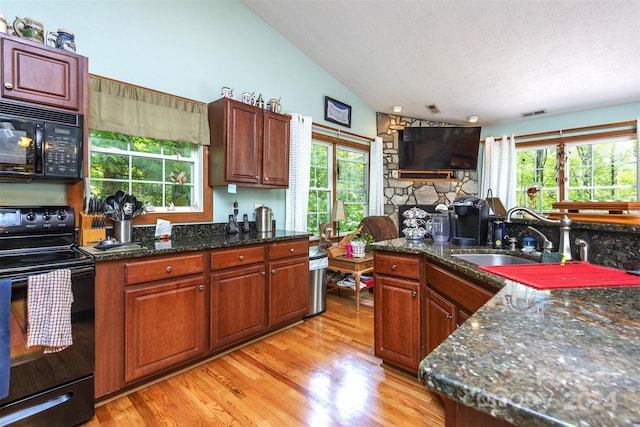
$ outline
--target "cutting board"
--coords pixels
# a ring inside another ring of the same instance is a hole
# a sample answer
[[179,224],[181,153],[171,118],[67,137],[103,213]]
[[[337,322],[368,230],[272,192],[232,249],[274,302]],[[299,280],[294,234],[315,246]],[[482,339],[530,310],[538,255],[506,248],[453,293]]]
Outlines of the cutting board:
[[552,263],[524,264],[493,266],[479,266],[479,269],[519,282],[540,290],[593,287],[622,286],[629,286],[640,285],[640,277],[629,274],[622,270],[594,265],[587,262],[568,262],[566,263]]

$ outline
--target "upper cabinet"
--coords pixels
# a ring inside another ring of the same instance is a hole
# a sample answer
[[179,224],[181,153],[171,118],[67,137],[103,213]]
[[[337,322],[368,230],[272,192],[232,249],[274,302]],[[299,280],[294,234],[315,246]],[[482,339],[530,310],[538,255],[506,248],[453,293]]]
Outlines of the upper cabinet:
[[227,98],[222,98],[209,104],[208,109],[211,142],[210,151],[209,184],[213,186],[218,185],[236,184],[240,186],[266,188],[287,188],[289,179],[289,118],[285,115],[264,111],[260,108]]
[[18,101],[58,108],[83,113],[84,76],[87,71],[87,59],[80,55],[0,33],[1,64],[0,73],[2,80],[1,95],[2,99]]

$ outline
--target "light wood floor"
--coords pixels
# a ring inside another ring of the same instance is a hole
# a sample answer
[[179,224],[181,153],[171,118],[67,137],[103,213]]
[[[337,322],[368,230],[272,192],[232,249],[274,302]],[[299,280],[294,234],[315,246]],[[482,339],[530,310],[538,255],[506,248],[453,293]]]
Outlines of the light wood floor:
[[381,365],[381,361],[373,355],[373,309],[365,300],[359,313],[355,312],[353,293],[344,292],[328,296],[327,311],[302,323],[253,343],[220,357],[97,407],[95,417],[84,426],[288,426],[444,426],[444,409],[437,396],[427,391],[417,378]]

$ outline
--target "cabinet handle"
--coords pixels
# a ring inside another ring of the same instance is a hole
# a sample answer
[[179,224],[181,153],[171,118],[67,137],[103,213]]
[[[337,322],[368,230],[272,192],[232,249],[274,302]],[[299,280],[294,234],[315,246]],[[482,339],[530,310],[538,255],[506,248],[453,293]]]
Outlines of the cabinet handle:
[[415,291],[416,290],[412,291],[412,296],[415,297],[417,296],[417,292]]
[[275,274],[276,272],[275,268],[274,270],[273,268],[271,271],[272,274]]
[[172,272],[172,268],[170,265],[166,267],[166,271],[167,273],[171,273]]
[[261,273],[262,276],[265,276],[266,274],[263,270]]
[[396,272],[397,266],[396,264],[392,264],[391,268],[394,272],[395,270]]
[[290,252],[293,253],[294,253],[295,249],[296,248],[290,248]]
[[239,261],[243,261],[244,260],[244,256],[242,255],[241,255],[237,258],[239,258]]
[[199,290],[202,291],[204,290],[204,285],[199,285]]
[[267,177],[265,177],[264,180],[267,181],[270,179]]
[[258,180],[259,180],[259,176],[255,176],[255,179]]
[[451,320],[452,319],[452,315],[448,314],[445,315],[447,316],[445,316],[447,320]]
[[455,327],[456,325],[456,329],[460,327],[460,324],[456,323]]
[[8,82],[5,82],[4,86],[5,88],[10,90],[14,88],[13,87],[12,83]]

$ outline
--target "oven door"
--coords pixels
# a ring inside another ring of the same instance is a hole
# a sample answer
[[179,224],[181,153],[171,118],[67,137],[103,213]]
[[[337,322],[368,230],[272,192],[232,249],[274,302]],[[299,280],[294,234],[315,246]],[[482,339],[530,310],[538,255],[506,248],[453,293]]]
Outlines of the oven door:
[[95,305],[94,298],[95,267],[91,266],[72,268],[72,282],[73,302],[71,312],[73,344],[60,352],[44,354],[43,347],[26,347],[27,339],[27,277],[12,279],[11,311],[10,318],[10,343],[11,353],[9,395],[0,401],[0,425],[41,425],[39,420],[46,421],[59,420],[61,425],[75,425],[93,417],[93,376],[95,361],[94,312]]
[[42,152],[43,128],[41,124],[36,122],[25,120],[6,118],[0,117],[0,175],[42,175],[43,171],[42,162]]

